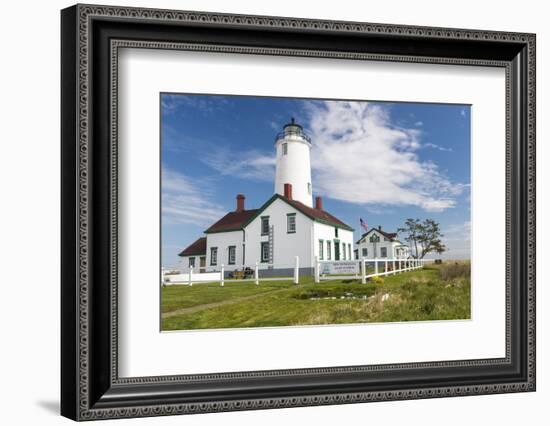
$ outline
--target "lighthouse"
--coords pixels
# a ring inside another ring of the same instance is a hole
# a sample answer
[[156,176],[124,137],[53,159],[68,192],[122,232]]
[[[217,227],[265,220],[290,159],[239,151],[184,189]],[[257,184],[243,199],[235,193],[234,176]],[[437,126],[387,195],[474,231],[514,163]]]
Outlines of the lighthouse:
[[[298,269],[298,276],[313,273],[319,261],[344,260],[349,261],[353,259],[354,229],[324,209],[321,197],[317,196],[313,207],[310,154],[312,145],[310,138],[293,118],[275,138],[276,163],[275,194],[265,194],[270,197],[258,208],[245,208],[245,194],[237,193],[235,207],[204,231],[204,235],[180,252],[179,256],[188,268],[200,266],[202,272],[217,272],[233,270],[244,270],[252,265],[262,270],[262,277],[286,276],[291,268]],[[224,270],[224,264],[229,268]]]
[[303,127],[295,122],[293,117],[290,123],[285,125],[282,132],[277,135],[275,140],[276,158],[275,193],[285,196],[285,184],[291,184],[291,190],[292,198],[304,204],[309,207],[313,207],[312,198],[311,169],[310,155],[311,145],[311,141],[308,135],[304,133]]

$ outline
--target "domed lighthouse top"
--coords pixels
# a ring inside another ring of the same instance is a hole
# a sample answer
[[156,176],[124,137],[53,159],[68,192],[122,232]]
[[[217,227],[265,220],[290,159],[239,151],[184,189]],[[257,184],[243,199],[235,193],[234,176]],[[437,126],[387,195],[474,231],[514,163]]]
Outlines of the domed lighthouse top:
[[[310,157],[311,141],[309,136],[303,131],[303,127],[292,118],[290,123],[288,123],[283,127],[283,131],[277,135],[275,139],[276,157],[275,193],[285,196],[289,196],[293,199],[301,202],[309,207],[313,207],[312,198],[311,169]],[[291,192],[285,193],[285,184],[291,184]]]

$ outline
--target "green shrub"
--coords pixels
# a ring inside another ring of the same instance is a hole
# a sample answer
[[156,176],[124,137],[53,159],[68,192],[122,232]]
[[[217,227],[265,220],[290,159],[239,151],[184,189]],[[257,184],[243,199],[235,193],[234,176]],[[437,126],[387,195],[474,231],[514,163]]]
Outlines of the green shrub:
[[369,279],[372,284],[383,284],[385,279],[379,276],[374,276]]

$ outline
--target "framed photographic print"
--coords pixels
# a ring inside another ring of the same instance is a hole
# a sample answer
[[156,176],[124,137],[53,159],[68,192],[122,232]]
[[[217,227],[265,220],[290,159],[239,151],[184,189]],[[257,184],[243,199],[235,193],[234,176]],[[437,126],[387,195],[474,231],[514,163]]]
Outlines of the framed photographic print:
[[535,391],[535,36],[531,34],[84,5],[62,10],[62,415],[77,420],[148,416],[528,391]]

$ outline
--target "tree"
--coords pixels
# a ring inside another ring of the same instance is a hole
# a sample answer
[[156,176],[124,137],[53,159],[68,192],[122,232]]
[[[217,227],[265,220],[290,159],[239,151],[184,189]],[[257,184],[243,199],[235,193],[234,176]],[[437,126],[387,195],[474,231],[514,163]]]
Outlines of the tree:
[[404,239],[412,245],[414,249],[413,258],[422,259],[429,253],[436,253],[440,254],[446,251],[446,246],[442,243],[441,239],[444,235],[440,231],[440,225],[434,219],[426,219],[424,220],[408,218],[406,220],[403,228],[398,228],[397,232],[405,234],[405,238]]

